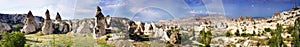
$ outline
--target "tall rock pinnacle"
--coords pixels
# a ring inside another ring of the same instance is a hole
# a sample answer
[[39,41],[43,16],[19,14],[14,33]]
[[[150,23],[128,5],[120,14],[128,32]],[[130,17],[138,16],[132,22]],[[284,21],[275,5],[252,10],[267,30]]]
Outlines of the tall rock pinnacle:
[[45,13],[46,19],[47,20],[51,20],[50,17],[49,10],[47,9]]
[[56,19],[55,17],[56,22],[62,22],[60,14],[57,12]]
[[52,34],[53,32],[53,26],[52,22],[50,18],[49,10],[47,9],[45,13],[46,19],[44,21],[42,29],[43,34]]
[[106,20],[104,16],[101,11],[100,7],[98,5],[97,7],[97,11],[95,17],[95,26],[93,30],[94,38],[97,39],[97,38],[102,36],[106,34],[106,30],[105,30],[107,23],[106,25]]
[[25,17],[25,23],[23,24],[25,24],[23,28],[22,30],[21,28],[21,32],[25,33],[26,34],[31,33],[35,31],[36,31],[37,27],[37,23],[35,22],[34,17],[31,11],[29,11],[27,15]]

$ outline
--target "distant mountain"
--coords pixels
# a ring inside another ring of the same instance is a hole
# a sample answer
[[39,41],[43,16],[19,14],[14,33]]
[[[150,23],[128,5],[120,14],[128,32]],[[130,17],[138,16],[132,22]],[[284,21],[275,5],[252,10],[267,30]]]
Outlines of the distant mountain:
[[216,19],[217,18],[218,19],[223,18],[227,18],[224,16],[192,16],[192,17],[178,18],[164,20],[160,20],[157,22],[155,23],[158,25],[165,25],[170,26],[175,25],[179,25],[186,28],[189,28],[199,24],[202,22],[209,21],[212,19]]
[[[0,13],[0,22],[3,23],[7,23],[11,25],[20,24],[22,24],[24,20],[24,19],[27,14],[4,14]],[[36,22],[39,23],[44,21],[44,18],[40,16],[34,16]]]

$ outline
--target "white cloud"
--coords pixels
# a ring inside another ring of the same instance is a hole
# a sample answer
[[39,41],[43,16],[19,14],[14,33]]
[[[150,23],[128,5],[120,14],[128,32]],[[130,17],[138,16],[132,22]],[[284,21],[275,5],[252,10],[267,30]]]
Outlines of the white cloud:
[[27,8],[38,7],[45,6],[57,3],[54,1],[58,1],[56,0],[28,0],[24,1],[16,0],[1,0],[0,3],[1,3],[0,6],[3,6],[0,8],[7,8],[5,9],[14,8],[19,8],[19,7],[23,8]]
[[[55,0],[28,0],[24,1],[16,0],[1,0],[0,2],[0,6],[2,6],[0,9],[0,13],[13,14],[17,14],[15,13],[20,14],[27,14],[30,9],[33,13],[33,15],[38,16],[42,16],[46,15],[43,13],[47,10],[46,9],[52,10],[50,12],[55,12],[55,8],[56,9],[54,5],[55,4],[56,4]],[[51,13],[53,14],[55,13]]]
[[216,15],[223,15],[225,13],[219,12],[207,11],[199,11],[193,10],[189,12],[192,14],[203,14]]
[[75,12],[74,11],[75,15],[72,17],[75,19],[89,18],[93,18],[96,12],[96,5],[97,7],[100,1],[101,0],[87,0],[89,1],[85,0],[78,0],[76,1]]
[[126,4],[122,2],[125,0],[101,0],[100,3],[100,7],[101,5],[102,9],[107,10],[115,9],[121,6],[125,5]]

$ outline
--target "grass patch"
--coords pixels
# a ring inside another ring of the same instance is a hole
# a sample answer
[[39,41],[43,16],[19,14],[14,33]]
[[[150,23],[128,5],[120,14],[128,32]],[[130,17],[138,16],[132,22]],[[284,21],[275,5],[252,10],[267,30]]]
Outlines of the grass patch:
[[65,47],[69,47],[72,46],[73,42],[72,37],[64,34],[55,34],[45,35],[41,35],[38,33],[34,34],[25,35],[25,36],[27,40],[26,40],[28,45],[35,46],[46,46],[57,47],[61,46]]

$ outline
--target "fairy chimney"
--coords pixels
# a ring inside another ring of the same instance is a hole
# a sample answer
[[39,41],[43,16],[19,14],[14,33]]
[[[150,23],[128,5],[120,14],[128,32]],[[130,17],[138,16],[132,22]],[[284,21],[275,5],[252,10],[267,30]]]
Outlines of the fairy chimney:
[[45,34],[52,34],[53,32],[53,26],[52,22],[50,18],[49,10],[47,9],[45,14],[46,18],[44,21],[42,29],[42,33]]
[[61,23],[62,22],[60,14],[57,12],[57,14],[55,20],[56,23]]
[[100,37],[106,34],[106,29],[105,31],[106,25],[106,20],[104,16],[101,11],[101,9],[98,5],[97,8],[97,9],[95,17],[95,26],[93,30],[93,32],[94,36],[93,36],[96,40],[99,36]]
[[26,34],[31,33],[35,31],[36,31],[37,27],[37,25],[34,19],[34,17],[31,11],[29,11],[27,15],[25,17],[25,23],[23,24],[25,24],[23,28],[22,27],[21,32]]

